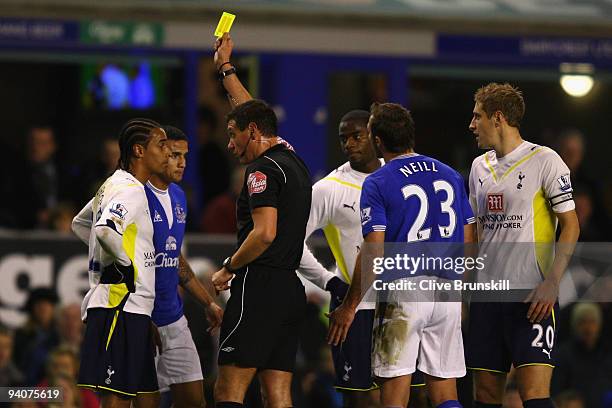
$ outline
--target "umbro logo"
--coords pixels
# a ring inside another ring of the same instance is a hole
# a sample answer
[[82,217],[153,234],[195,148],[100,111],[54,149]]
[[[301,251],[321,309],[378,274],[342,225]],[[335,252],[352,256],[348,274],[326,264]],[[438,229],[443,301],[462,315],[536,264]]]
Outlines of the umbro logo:
[[159,211],[155,210],[154,217],[153,221],[156,223],[158,222],[162,222],[162,220],[161,215],[157,212]]
[[234,351],[236,349],[230,346],[227,347],[223,348],[222,347],[221,351],[229,353],[230,352]]

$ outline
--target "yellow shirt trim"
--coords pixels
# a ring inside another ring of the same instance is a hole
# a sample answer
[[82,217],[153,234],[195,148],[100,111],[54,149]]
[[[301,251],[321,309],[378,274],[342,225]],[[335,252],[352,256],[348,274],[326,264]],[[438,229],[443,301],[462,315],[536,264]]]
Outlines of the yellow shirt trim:
[[323,179],[326,180],[328,180],[337,182],[337,183],[351,187],[361,191],[362,189],[362,187],[358,185],[348,182],[344,181],[334,177],[327,177]]
[[324,226],[323,231],[333,255],[340,270],[347,283],[351,282],[350,276],[347,270],[346,262],[343,255],[340,242],[341,242],[340,233],[339,229],[333,224],[329,223],[325,228]]

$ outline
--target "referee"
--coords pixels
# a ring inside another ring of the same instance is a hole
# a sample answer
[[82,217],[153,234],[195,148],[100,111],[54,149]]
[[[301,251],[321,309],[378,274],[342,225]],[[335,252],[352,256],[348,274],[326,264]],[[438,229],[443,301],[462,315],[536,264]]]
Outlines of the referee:
[[311,203],[311,184],[309,172],[303,161],[277,137],[277,118],[272,109],[263,101],[250,100],[235,107],[227,116],[228,148],[242,163],[247,165],[244,184],[237,202],[238,238],[238,249],[224,261],[222,268],[212,276],[216,290],[227,290],[232,276],[231,293],[221,326],[219,358],[219,373],[214,393],[217,407],[242,407],[246,391],[254,376],[258,373],[266,406],[292,407],[290,388],[297,349],[299,327],[305,311],[306,303],[304,288],[295,271],[299,266]]

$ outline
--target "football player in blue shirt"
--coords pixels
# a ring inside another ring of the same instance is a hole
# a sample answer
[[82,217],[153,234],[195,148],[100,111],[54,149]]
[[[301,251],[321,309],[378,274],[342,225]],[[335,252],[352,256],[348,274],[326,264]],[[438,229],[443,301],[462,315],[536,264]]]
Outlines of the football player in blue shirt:
[[181,253],[181,248],[185,230],[187,209],[184,191],[176,183],[181,181],[185,170],[188,147],[187,139],[182,131],[171,126],[164,126],[171,154],[168,160],[168,166],[165,174],[152,177],[146,184],[146,192],[154,230],[155,260],[156,272],[155,301],[152,319],[158,327],[161,340],[161,352],[157,362],[157,372],[160,392],[171,391],[175,407],[204,407],[203,378],[199,357],[183,312],[183,303],[178,291],[178,284],[197,299],[205,308],[206,316],[211,328],[217,328],[221,323],[223,312],[199,281]]
[[[358,258],[349,292],[342,305],[330,315],[331,322],[328,341],[336,345],[344,340],[362,296],[373,280],[372,257],[367,246],[382,256],[382,245],[389,242],[410,243],[424,242],[459,243],[474,241],[474,218],[467,196],[462,177],[450,167],[434,159],[414,152],[415,134],[414,123],[410,112],[397,103],[372,104],[368,126],[369,134],[385,159],[385,165],[364,180],[360,204],[364,246]],[[395,300],[377,304],[376,321],[374,330],[373,373],[381,384],[381,404],[386,407],[406,406],[409,399],[411,376],[417,368],[424,373],[429,397],[433,405],[439,408],[462,407],[457,400],[456,378],[466,375],[461,332],[461,302],[413,301]]]

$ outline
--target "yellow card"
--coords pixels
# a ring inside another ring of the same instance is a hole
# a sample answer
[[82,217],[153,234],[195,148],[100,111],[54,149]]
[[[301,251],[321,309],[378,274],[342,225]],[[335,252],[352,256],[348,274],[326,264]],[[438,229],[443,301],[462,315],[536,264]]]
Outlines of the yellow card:
[[223,12],[216,29],[214,34],[217,38],[222,37],[224,33],[228,33],[230,30],[236,16],[230,13],[224,12]]

